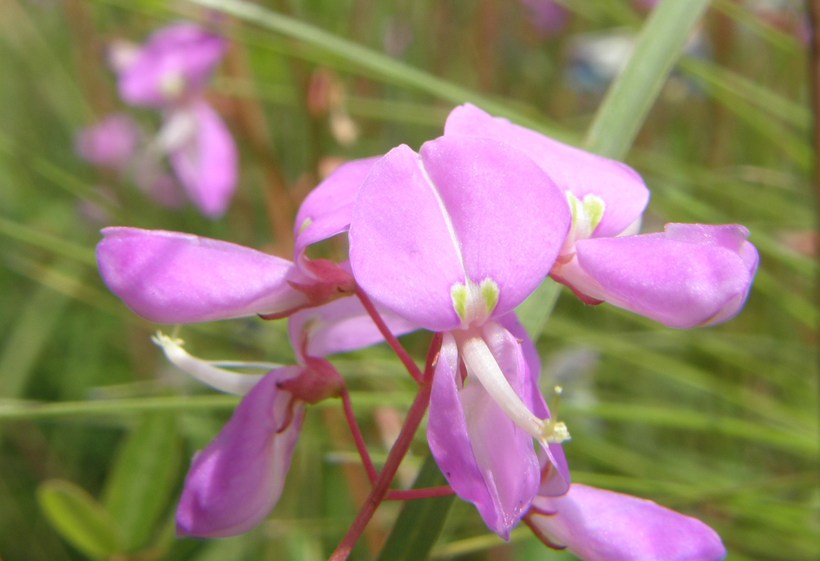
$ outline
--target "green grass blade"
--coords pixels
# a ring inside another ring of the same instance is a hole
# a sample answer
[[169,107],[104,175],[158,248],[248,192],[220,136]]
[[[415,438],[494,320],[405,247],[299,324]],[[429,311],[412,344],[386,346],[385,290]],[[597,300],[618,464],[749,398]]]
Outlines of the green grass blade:
[[691,0],[687,2],[676,0],[665,0],[654,9],[638,37],[633,53],[626,66],[610,88],[587,133],[584,144],[587,149],[608,157],[620,159],[626,155],[678,58],[685,43],[709,4],[709,0]]
[[428,93],[456,104],[471,102],[496,115],[512,119],[523,125],[544,129],[544,124],[533,121],[532,117],[460,85],[437,77],[429,73],[299,20],[270,10],[260,5],[241,0],[188,0],[194,4],[222,12],[250,24],[267,29],[299,41],[306,45],[320,49],[339,59],[343,60],[382,80]]

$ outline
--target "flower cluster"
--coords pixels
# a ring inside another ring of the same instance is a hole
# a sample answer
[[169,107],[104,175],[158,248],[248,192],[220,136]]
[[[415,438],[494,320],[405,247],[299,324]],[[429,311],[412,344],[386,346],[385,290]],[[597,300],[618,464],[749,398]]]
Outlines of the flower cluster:
[[[237,150],[227,127],[219,115],[205,98],[206,89],[213,73],[226,52],[227,44],[224,39],[192,23],[182,22],[157,30],[142,46],[120,41],[113,44],[109,53],[109,62],[117,76],[120,96],[127,105],[159,111],[162,119],[161,130],[148,140],[131,117],[123,113],[113,114],[77,134],[77,152],[86,161],[129,178],[159,204],[170,207],[180,206],[185,195],[205,217],[217,218],[224,214],[232,198],[237,182]],[[173,177],[163,169],[161,159],[164,155],[168,157]]]
[[[298,365],[272,368],[264,377],[252,378],[191,357],[172,338],[156,338],[173,362],[218,389],[246,395],[217,439],[195,458],[185,485],[177,516],[180,534],[221,537],[245,531],[266,517],[280,495],[306,404],[346,394],[344,381],[327,357],[386,340],[395,348],[429,400],[428,444],[454,494],[474,505],[490,530],[505,538],[522,520],[549,546],[569,549],[585,560],[718,560],[726,554],[718,535],[703,523],[645,500],[572,483],[562,444],[569,440],[568,428],[552,416],[539,389],[540,363],[535,347],[517,319],[515,310],[548,276],[566,285],[587,304],[607,302],[672,327],[687,328],[725,321],[737,314],[746,299],[759,259],[744,227],[736,225],[669,224],[662,233],[637,234],[649,194],[640,176],[627,166],[563,144],[466,104],[451,111],[442,136],[423,144],[418,151],[402,144],[382,156],[345,163],[308,195],[298,212],[294,229],[296,258],[290,261],[224,242],[179,233],[118,227],[105,229],[97,253],[101,274],[108,287],[140,316],[161,323],[201,322],[257,314],[268,319],[287,317]],[[426,369],[421,372],[401,351],[396,335],[419,329],[435,333]],[[342,233],[348,238],[349,258],[339,263],[308,258],[307,247]],[[360,450],[366,468],[375,475],[365,451]]]

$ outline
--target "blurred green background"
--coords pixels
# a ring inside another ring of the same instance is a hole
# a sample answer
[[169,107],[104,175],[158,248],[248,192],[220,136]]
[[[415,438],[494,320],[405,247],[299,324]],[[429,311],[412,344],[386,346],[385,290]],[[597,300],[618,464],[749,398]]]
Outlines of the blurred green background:
[[[148,338],[157,327],[132,315],[99,281],[93,255],[100,226],[115,224],[185,231],[286,254],[293,209],[334,161],[382,153],[400,143],[417,145],[440,134],[448,110],[467,100],[573,143],[623,157],[643,175],[653,194],[643,230],[658,231],[665,222],[743,223],[761,252],[761,267],[746,309],[727,325],[689,331],[672,331],[605,305],[589,308],[564,291],[546,325],[540,324],[537,305],[526,309],[544,360],[544,387],[565,386],[560,413],[576,439],[565,447],[576,481],[636,494],[700,518],[719,531],[734,561],[818,560],[819,509],[815,196],[807,71],[807,22],[801,2],[715,0],[695,27],[671,76],[663,84],[646,117],[627,103],[642,98],[653,76],[629,82],[611,121],[596,123],[603,140],[588,134],[609,82],[607,60],[634,42],[649,13],[640,1],[612,0],[563,2],[567,18],[557,30],[541,23],[535,2],[491,0],[280,0],[220,3],[227,14],[208,13],[211,2],[0,0],[0,454],[0,560],[58,561],[90,558],[196,560],[325,559],[341,538],[368,491],[335,401],[310,409],[284,496],[268,522],[245,536],[217,541],[174,540],[173,509],[190,456],[214,436],[237,401],[199,387],[169,366]],[[190,208],[175,212],[157,207],[132,186],[101,174],[75,156],[74,134],[113,111],[125,109],[149,129],[158,127],[155,113],[123,107],[105,61],[105,46],[115,39],[142,40],[155,29],[182,18],[219,23],[232,42],[208,96],[225,117],[241,148],[240,192],[224,220],[207,221]],[[386,348],[342,356],[336,363],[347,378],[375,460],[383,460],[414,388]],[[488,532],[471,506],[455,501],[432,551],[433,559],[572,559],[571,554],[548,550],[525,529],[516,530],[509,545]],[[208,358],[292,361],[283,323],[250,319],[185,327],[181,332],[191,353]],[[375,560],[401,505],[384,504],[353,556]],[[409,485],[427,453],[423,430],[399,480]],[[405,342],[422,356],[427,339],[413,334]],[[658,27],[644,56],[673,32]],[[613,126],[621,118],[638,132],[630,151],[631,134]],[[101,221],[88,214],[90,202],[108,211]],[[117,196],[114,204],[96,188],[104,183]]]

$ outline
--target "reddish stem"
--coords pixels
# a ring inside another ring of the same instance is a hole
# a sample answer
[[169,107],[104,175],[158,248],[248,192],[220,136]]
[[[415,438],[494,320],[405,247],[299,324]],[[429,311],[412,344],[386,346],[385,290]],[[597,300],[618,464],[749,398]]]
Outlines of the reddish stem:
[[418,393],[409,411],[403,427],[387,458],[386,463],[374,485],[372,490],[353,523],[337,548],[330,556],[329,561],[343,561],[347,560],[355,544],[378,507],[385,498],[401,462],[408,450],[415,434],[425,414],[429,401],[432,385],[424,384],[420,388]]
[[419,378],[419,391],[407,414],[404,424],[388,455],[387,460],[371,492],[348,531],[334,552],[330,556],[329,561],[343,561],[347,560],[353,548],[378,507],[388,494],[393,480],[404,457],[409,449],[415,434],[426,412],[429,403],[432,386],[432,375],[441,342],[441,337],[438,333],[432,340],[426,363],[425,371]]
[[454,494],[453,488],[447,484],[442,486],[403,490],[390,490],[386,495],[385,500],[413,500],[448,496]]
[[410,374],[415,380],[420,385],[424,383],[422,373],[407,352],[389,329],[372,302],[366,294],[357,285],[355,292],[387,343],[389,344]]
[[378,473],[371,459],[361,430],[356,420],[349,394],[347,388],[343,388],[341,395],[344,413],[347,421],[357,449],[371,485],[375,482],[378,477]]

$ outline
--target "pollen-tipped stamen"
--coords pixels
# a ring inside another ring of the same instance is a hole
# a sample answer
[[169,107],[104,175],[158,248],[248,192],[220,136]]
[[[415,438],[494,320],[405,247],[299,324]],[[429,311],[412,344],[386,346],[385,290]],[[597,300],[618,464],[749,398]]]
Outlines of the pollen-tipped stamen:
[[546,443],[555,443],[559,444],[571,440],[566,424],[558,421],[558,412],[560,405],[560,400],[563,390],[562,386],[556,385],[553,389],[555,396],[551,410],[552,417],[544,421],[544,426],[542,430],[542,435]]
[[523,430],[538,440],[543,440],[544,422],[531,412],[508,382],[496,360],[483,338],[477,335],[472,335],[459,340],[459,348],[462,359],[469,373],[475,376],[489,394],[510,419]]
[[216,365],[229,365],[239,368],[249,368],[262,369],[269,371],[280,366],[268,363],[250,363],[219,361],[207,361],[194,357],[182,348],[183,340],[170,337],[158,331],[151,339],[155,344],[161,348],[170,362],[193,377],[217,390],[234,395],[246,395],[264,375],[242,374],[221,368]]

